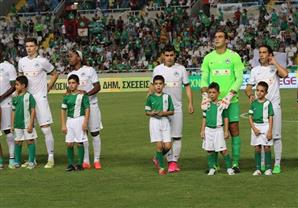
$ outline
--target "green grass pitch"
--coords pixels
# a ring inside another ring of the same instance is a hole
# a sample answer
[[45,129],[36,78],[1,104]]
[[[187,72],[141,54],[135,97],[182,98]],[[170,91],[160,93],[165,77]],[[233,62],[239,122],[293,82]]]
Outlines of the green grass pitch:
[[[223,171],[223,164],[221,173],[213,177],[209,177],[204,174],[207,165],[206,154],[201,148],[201,140],[199,136],[201,112],[199,108],[199,94],[195,91],[194,96],[195,114],[189,115],[186,111],[185,105],[183,148],[180,162],[182,170],[180,173],[163,176],[158,176],[151,162],[154,152],[154,148],[149,142],[148,119],[144,114],[145,93],[108,93],[99,95],[104,127],[102,134],[102,160],[103,170],[98,171],[92,170],[68,173],[64,171],[66,164],[66,150],[63,135],[60,130],[60,106],[62,99],[62,95],[50,95],[49,98],[54,119],[53,129],[55,140],[55,157],[56,165],[54,169],[47,170],[43,168],[47,157],[43,137],[38,138],[37,151],[37,157],[38,167],[33,170],[20,169],[14,170],[3,169],[0,173],[0,207],[24,208],[29,207],[129,207],[222,207],[298,207],[298,128],[296,94],[296,90],[281,90],[282,98],[283,122],[283,152],[282,171],[281,175],[255,177],[251,175],[254,169],[253,148],[249,145],[250,139],[250,132],[247,119],[241,118],[240,124],[242,144],[241,159],[241,175],[229,176]],[[241,113],[246,112],[248,108],[247,99],[241,91]],[[5,139],[2,135],[1,142],[7,157],[7,148]],[[23,148],[25,153],[28,148]]]

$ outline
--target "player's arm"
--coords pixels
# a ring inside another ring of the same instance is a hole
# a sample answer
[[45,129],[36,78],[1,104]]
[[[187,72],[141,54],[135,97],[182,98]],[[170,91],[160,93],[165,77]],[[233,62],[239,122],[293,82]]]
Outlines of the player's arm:
[[66,97],[64,97],[63,100],[63,102],[61,106],[61,111],[60,115],[61,123],[61,129],[64,134],[68,133],[67,132],[66,121],[65,117],[66,118],[67,105],[66,104]]
[[90,116],[90,105],[88,97],[85,94],[83,97],[83,103],[85,110],[85,114],[83,123],[82,127],[83,131],[87,131],[88,127],[88,123]]
[[228,114],[227,110],[224,110],[222,116],[223,114],[224,124],[224,138],[227,139],[229,138],[229,132],[228,127],[229,129],[229,123]]
[[50,72],[50,77],[51,75],[50,81],[48,83],[48,92],[51,90],[57,80],[59,76],[59,75],[56,70],[52,70],[54,71]]
[[240,89],[242,85],[243,81],[243,74],[244,66],[242,62],[241,57],[237,54],[235,54],[234,61],[234,71],[235,79],[236,79],[233,85],[231,86],[230,91],[231,93],[235,95]]
[[152,83],[150,83],[147,93],[147,97],[148,96],[154,92],[154,87]]
[[98,82],[94,83],[93,82],[93,86],[92,91],[91,89],[88,93],[87,91],[88,96],[91,96],[97,94],[101,89],[100,83]]
[[203,112],[202,124],[201,125],[201,130],[200,134],[201,138],[205,138],[205,133],[206,123],[205,112]]
[[260,133],[260,130],[255,127],[253,120],[253,104],[252,106],[251,104],[250,109],[248,113],[249,114],[248,118],[249,122],[251,128],[257,137]]
[[191,88],[190,84],[186,84],[188,85],[185,85],[186,94],[188,99],[188,110],[191,115],[194,111],[193,104],[193,97]]
[[10,82],[10,88],[5,92],[1,95],[0,96],[0,103],[9,96],[15,91],[15,80],[11,81]]
[[273,119],[274,113],[272,103],[270,103],[268,107],[268,117],[269,115],[268,119],[269,127],[267,134],[267,139],[270,140],[272,139],[272,135],[273,123]]
[[145,115],[150,116],[155,116],[156,114],[156,112],[152,110],[152,106],[150,96],[148,96],[146,101],[145,108]]
[[30,119],[27,130],[29,132],[27,133],[32,133],[34,124],[34,120],[36,115],[36,111],[35,108],[31,108],[30,117]]
[[210,105],[210,99],[209,99],[207,91],[208,91],[208,87],[209,83],[208,84],[209,79],[209,75],[210,71],[209,66],[208,56],[205,56],[205,57],[202,64],[201,69],[201,92],[202,94],[201,109],[204,111],[208,109]]
[[15,113],[14,108],[11,112],[11,132],[15,131],[14,130],[14,125],[15,117]]
[[245,93],[249,99],[250,103],[254,100],[255,100],[255,98],[253,90],[253,85],[247,84],[245,91]]
[[289,72],[288,71],[288,70],[279,64],[273,56],[272,55],[269,59],[269,64],[271,64],[275,66],[276,67],[278,76],[282,78],[286,78],[287,77]]

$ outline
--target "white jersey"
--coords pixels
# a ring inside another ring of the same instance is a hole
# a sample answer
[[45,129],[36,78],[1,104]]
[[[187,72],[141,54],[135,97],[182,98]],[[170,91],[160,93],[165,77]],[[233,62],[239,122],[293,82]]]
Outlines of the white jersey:
[[268,93],[265,98],[272,102],[273,108],[280,108],[280,77],[278,76],[276,67],[272,65],[268,66],[259,66],[261,65],[254,67],[251,72],[249,80],[247,84],[250,85],[254,86],[261,81],[263,81],[267,83],[269,87],[268,92]]
[[[5,61],[1,63],[0,64],[0,95],[2,95],[8,90],[12,87],[11,86],[10,82],[16,80],[16,70],[14,66],[10,63],[6,61]],[[11,95],[1,102],[1,105],[2,107],[11,105]]]
[[163,64],[158,65],[154,70],[153,72],[153,76],[152,81],[155,75],[161,75],[164,77],[166,86],[165,87],[163,92],[169,94],[172,98],[174,106],[175,111],[177,112],[181,112],[182,110],[182,85],[186,85],[189,84],[189,80],[187,72],[184,66],[176,63],[172,66],[168,67]]
[[18,68],[19,72],[24,74],[28,79],[29,83],[28,84],[28,90],[32,95],[45,96],[47,95],[47,74],[52,72],[54,70],[54,66],[45,58],[38,56],[34,58],[29,58],[28,56],[20,59],[18,63]]
[[[99,82],[98,76],[94,68],[87,66],[83,66],[77,70],[74,70],[69,73],[67,77],[68,77],[73,74],[77,75],[79,78],[80,84],[78,88],[80,90],[86,91],[87,92],[91,91],[94,87],[93,84]],[[95,94],[91,96],[89,96],[90,104],[98,103],[97,102],[97,95]]]

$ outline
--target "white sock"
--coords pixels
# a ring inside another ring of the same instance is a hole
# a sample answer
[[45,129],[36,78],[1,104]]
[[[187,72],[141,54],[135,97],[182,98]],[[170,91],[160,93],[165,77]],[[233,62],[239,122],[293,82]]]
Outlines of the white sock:
[[275,162],[275,166],[279,166],[281,161],[282,149],[282,142],[280,138],[278,139],[274,139],[273,142],[274,148]]
[[100,160],[101,146],[101,140],[100,135],[96,135],[98,136],[93,137],[93,141],[94,157],[94,162],[98,161]]
[[261,165],[264,166],[265,166],[265,154],[264,149],[262,146],[261,155]]
[[173,152],[172,161],[177,162],[179,159],[181,151],[182,145],[182,144],[181,140],[173,140],[173,144],[172,148]]
[[84,161],[82,162],[90,164],[89,153],[89,142],[87,141],[83,143],[84,145]]
[[45,141],[48,155],[48,161],[50,161],[54,160],[54,140],[52,132],[51,127],[44,127],[42,128],[41,129],[41,130],[43,133],[45,137]]
[[167,160],[168,162],[172,162],[173,160],[172,161],[173,155],[173,149],[171,148],[166,155]]
[[10,133],[6,135],[7,142],[9,151],[9,157],[10,159],[14,158],[14,153],[15,149],[14,151],[15,146],[14,135],[11,133]]

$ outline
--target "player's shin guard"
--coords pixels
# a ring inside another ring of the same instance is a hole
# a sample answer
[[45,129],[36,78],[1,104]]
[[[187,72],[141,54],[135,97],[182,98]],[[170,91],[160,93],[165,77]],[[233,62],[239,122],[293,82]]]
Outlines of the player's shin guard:
[[89,153],[89,141],[87,141],[83,143],[84,149],[84,157],[83,162],[86,163],[90,164]]
[[208,167],[209,171],[210,169],[214,169],[215,162],[214,158],[215,160],[214,155],[215,152],[210,152],[212,153],[208,153],[207,160],[208,158]]
[[15,148],[14,135],[11,133],[10,133],[6,135],[7,142],[9,151],[9,158],[12,159],[15,157]]
[[15,162],[19,165],[21,165],[21,161],[22,151],[22,144],[15,144]]
[[218,152],[214,152],[214,158],[215,166],[218,167],[219,167],[218,158]]
[[84,158],[84,146],[85,145],[81,144],[77,146],[78,152],[79,161],[78,159],[78,165],[82,165]]
[[29,156],[29,161],[30,163],[34,163],[35,161],[36,147],[34,143],[30,144],[28,144]]
[[[232,167],[230,155],[228,154],[224,156],[223,155],[226,167],[226,169],[228,169]],[[215,164],[217,164],[217,162],[215,159]],[[215,158],[216,160],[216,157]]]
[[232,137],[232,150],[233,166],[239,167],[237,166],[239,166],[240,152],[241,140],[239,136],[234,136],[236,137]]
[[178,139],[174,139],[173,141],[172,152],[173,150],[172,159],[171,161],[177,162],[179,159],[181,151],[182,145],[181,139],[180,138]]
[[272,163],[271,155],[271,151],[266,151],[265,154],[265,166],[266,170],[271,169],[271,161]]
[[156,152],[156,159],[158,160],[159,166],[160,168],[164,168],[163,153],[161,152]]
[[53,161],[54,159],[54,140],[52,132],[51,127],[45,127],[41,128],[41,129],[45,137],[45,141],[48,155],[48,161]]
[[93,141],[94,157],[94,162],[98,161],[100,160],[101,146],[101,140],[100,135],[95,136],[93,137]]
[[261,172],[261,152],[255,151],[255,156],[256,166],[256,170],[260,170]]
[[74,161],[74,147],[67,147],[67,159],[68,165],[73,165]]
[[275,165],[276,166],[280,166],[282,151],[282,142],[280,138],[278,139],[274,139],[273,141],[274,149]]

